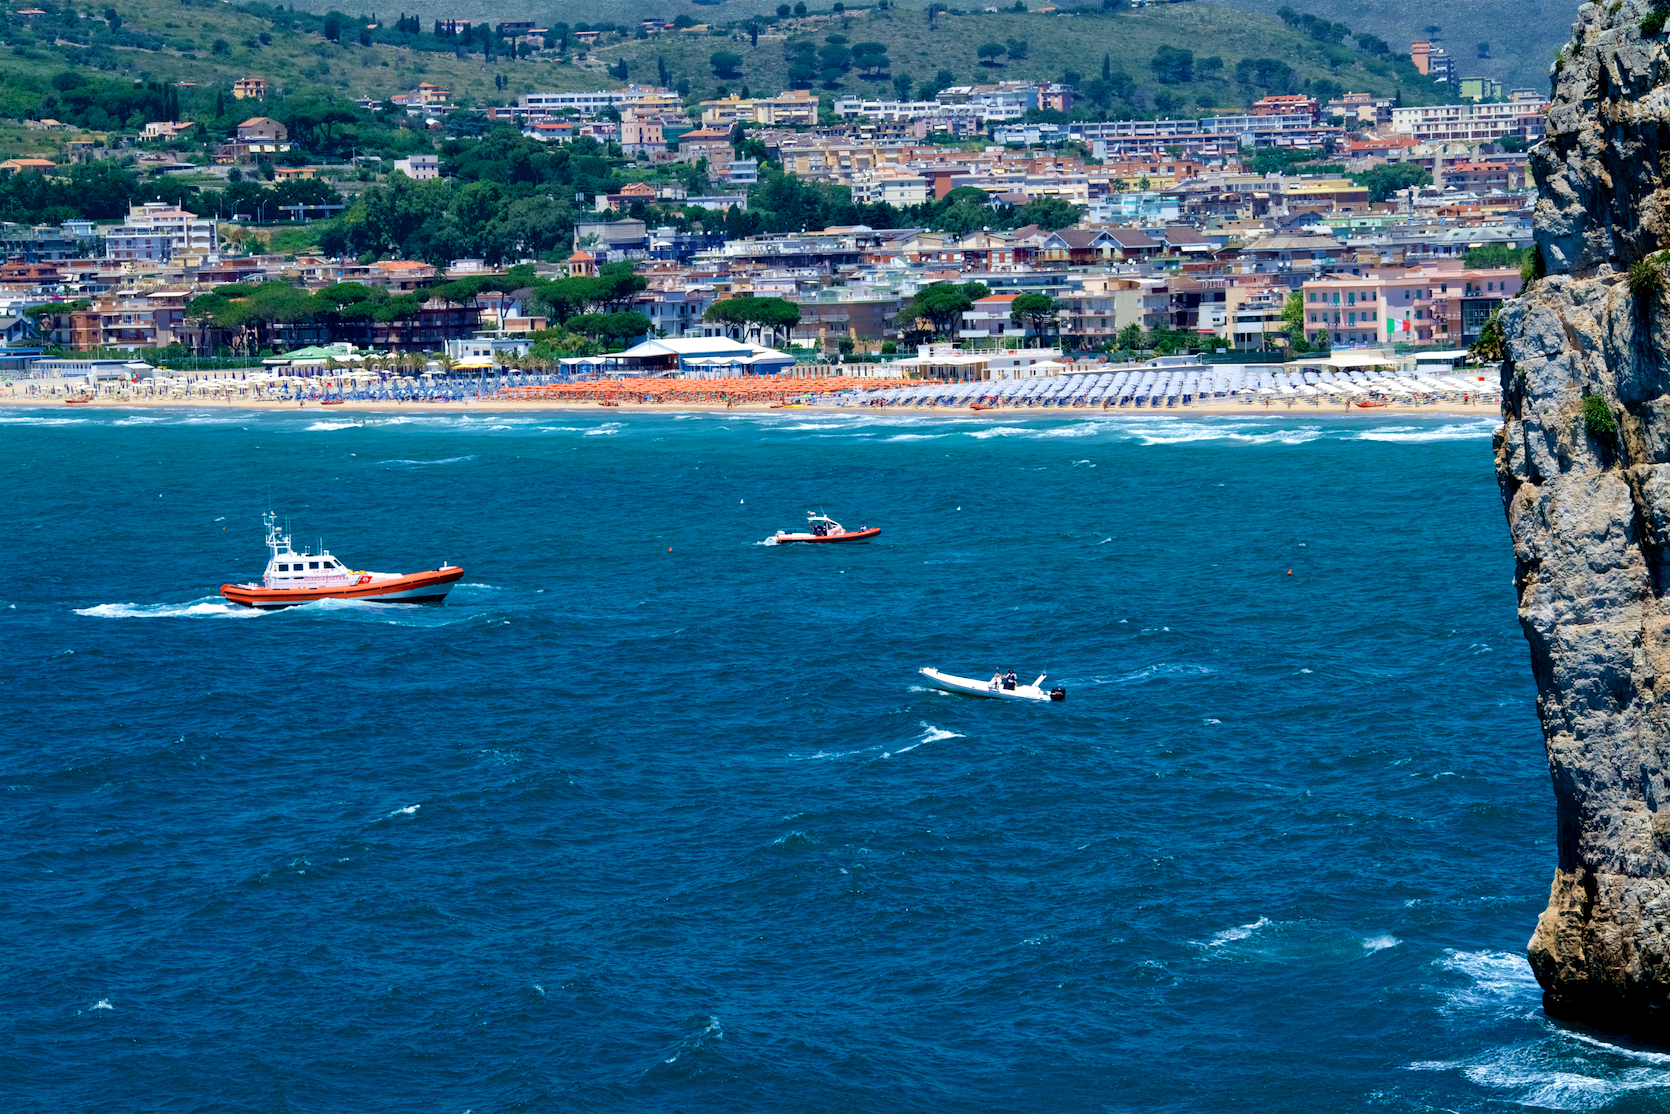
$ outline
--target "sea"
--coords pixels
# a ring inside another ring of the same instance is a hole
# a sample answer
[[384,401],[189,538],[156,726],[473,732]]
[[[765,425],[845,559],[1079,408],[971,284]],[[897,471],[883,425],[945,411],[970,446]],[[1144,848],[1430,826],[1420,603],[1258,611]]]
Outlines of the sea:
[[[786,410],[765,413],[437,412],[392,414],[181,410],[0,411],[0,926],[0,1109],[10,1112],[870,1112],[1661,1111],[1670,1109],[1670,1054],[1546,1018],[1523,952],[1553,877],[1553,808],[1486,418],[1303,413],[968,418]],[[223,603],[218,586],[260,576],[267,509],[288,517],[298,545],[327,546],[351,567],[406,572],[458,563],[465,578],[442,606],[327,603],[262,613]],[[922,684],[923,666],[981,678],[1007,668],[1067,688],[1064,703],[1023,705],[944,694]],[[773,545],[814,511],[883,531],[863,546]]]

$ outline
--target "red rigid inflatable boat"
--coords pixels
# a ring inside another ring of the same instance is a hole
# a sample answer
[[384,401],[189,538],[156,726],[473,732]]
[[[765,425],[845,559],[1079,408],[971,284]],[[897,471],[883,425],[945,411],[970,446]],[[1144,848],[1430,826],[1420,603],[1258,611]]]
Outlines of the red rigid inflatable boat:
[[261,583],[222,584],[220,592],[227,599],[252,608],[275,609],[329,599],[413,603],[442,601],[464,572],[461,567],[445,565],[437,569],[411,574],[381,573],[350,569],[328,551],[295,553],[289,535],[277,526],[274,513],[263,515],[271,557]]

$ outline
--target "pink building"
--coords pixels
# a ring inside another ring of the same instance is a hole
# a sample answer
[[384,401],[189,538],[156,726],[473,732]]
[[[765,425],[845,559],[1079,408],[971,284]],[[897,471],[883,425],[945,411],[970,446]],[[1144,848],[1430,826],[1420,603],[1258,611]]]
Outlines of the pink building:
[[1472,343],[1492,311],[1522,288],[1519,272],[1513,268],[1468,269],[1460,260],[1429,263],[1419,268],[1373,271],[1364,276],[1332,275],[1303,283],[1306,338],[1327,333],[1332,343],[1346,345],[1396,342],[1461,345]]

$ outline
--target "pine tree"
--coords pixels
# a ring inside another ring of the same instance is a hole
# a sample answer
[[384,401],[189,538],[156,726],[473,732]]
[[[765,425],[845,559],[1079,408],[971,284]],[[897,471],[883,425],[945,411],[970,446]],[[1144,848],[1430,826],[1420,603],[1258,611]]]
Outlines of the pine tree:
[[1111,58],[1110,54],[1105,53],[1102,65],[1101,75],[1103,80],[1110,80],[1111,76]]

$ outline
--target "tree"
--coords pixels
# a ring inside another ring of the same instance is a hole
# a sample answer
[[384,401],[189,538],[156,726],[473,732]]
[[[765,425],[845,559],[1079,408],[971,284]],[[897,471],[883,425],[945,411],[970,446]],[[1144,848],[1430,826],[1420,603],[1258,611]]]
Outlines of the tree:
[[1027,59],[1029,47],[1026,39],[1006,39],[1006,46],[1008,57],[1013,61],[1022,61]]
[[1374,203],[1385,201],[1394,194],[1406,188],[1430,185],[1432,181],[1431,174],[1414,163],[1391,163],[1374,167],[1365,172],[1349,175],[1354,183],[1368,188],[1370,201]]
[[791,13],[791,9],[790,5],[786,3],[782,3],[777,6],[776,11],[776,15],[780,18],[787,18]]
[[1163,84],[1183,84],[1191,81],[1194,58],[1192,51],[1180,49],[1167,45],[1160,45],[1150,63],[1150,67],[1157,81]]
[[1116,336],[1116,343],[1121,350],[1134,351],[1144,348],[1144,331],[1140,325],[1134,322],[1126,325],[1119,330]]
[[1464,255],[1464,263],[1469,268],[1509,268],[1520,269],[1531,256],[1535,249],[1530,247],[1515,249],[1499,243],[1482,245],[1468,250]]
[[779,297],[738,296],[717,302],[704,313],[704,320],[720,323],[737,328],[745,341],[751,333],[760,339],[760,343],[769,345],[774,342],[780,332],[786,341],[800,320],[800,309],[793,303]]
[[1052,329],[1059,329],[1059,312],[1062,307],[1056,300],[1045,294],[1036,293],[1017,296],[1011,305],[1011,320],[1018,324],[1025,324],[1041,335]]
[[723,80],[731,80],[741,77],[740,68],[744,61],[741,55],[726,51],[717,51],[710,56],[710,62],[715,76]]
[[1289,295],[1284,304],[1282,317],[1288,340],[1288,347],[1295,352],[1303,353],[1311,350],[1311,345],[1305,335],[1305,313],[1303,297],[1300,292],[1294,292]]
[[865,42],[854,45],[851,49],[852,63],[856,69],[879,75],[890,68],[886,45],[878,42]]
[[894,76],[893,82],[896,98],[901,101],[910,101],[913,87],[913,80],[907,72]]
[[1015,210],[1014,218],[1018,225],[1036,224],[1047,232],[1074,226],[1083,214],[1081,208],[1058,197],[1045,196],[1032,199]]
[[921,290],[893,321],[895,325],[907,331],[911,331],[918,320],[928,320],[935,334],[947,334],[955,331],[958,322],[975,301],[988,295],[990,289],[978,282],[957,285],[941,281]]
[[1008,49],[1005,45],[993,42],[989,42],[978,47],[977,55],[981,60],[980,64],[990,67],[1000,65],[996,60],[1006,53]]

